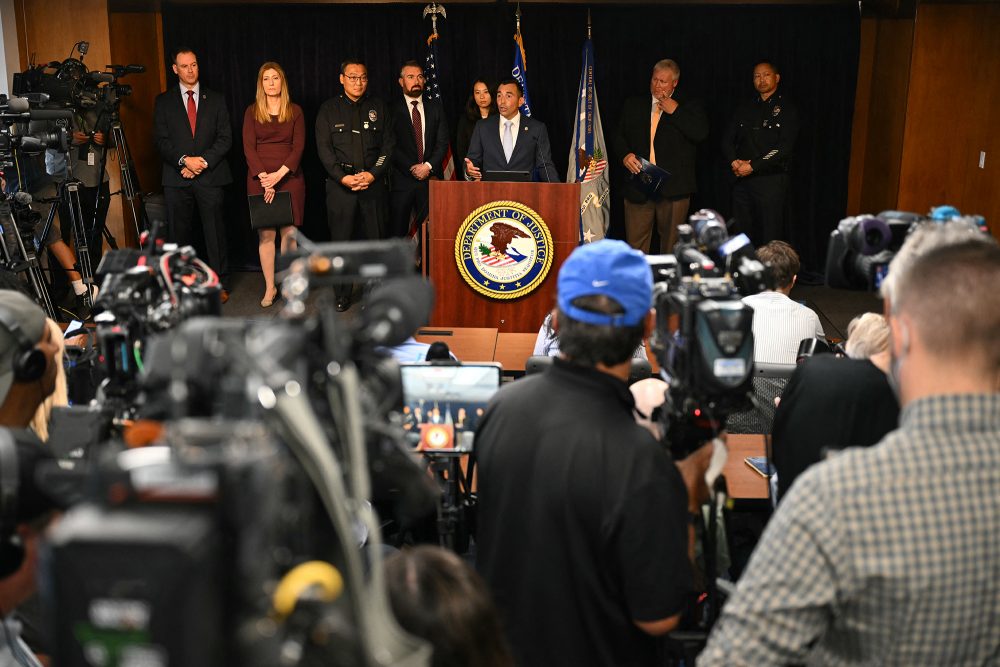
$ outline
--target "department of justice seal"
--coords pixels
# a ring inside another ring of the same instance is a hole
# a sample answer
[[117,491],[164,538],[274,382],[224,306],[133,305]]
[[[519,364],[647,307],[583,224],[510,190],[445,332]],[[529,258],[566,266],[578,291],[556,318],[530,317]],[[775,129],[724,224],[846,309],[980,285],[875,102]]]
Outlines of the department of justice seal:
[[463,222],[456,236],[455,251],[456,265],[464,280],[479,293],[495,299],[512,299],[529,294],[542,284],[552,264],[553,243],[550,232],[541,217],[531,208],[515,201],[494,201],[475,209]]

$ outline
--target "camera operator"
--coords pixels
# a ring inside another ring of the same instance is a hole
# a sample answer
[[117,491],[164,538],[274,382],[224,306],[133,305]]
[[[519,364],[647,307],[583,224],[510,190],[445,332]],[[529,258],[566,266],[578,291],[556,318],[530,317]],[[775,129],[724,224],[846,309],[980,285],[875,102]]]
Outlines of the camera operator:
[[[50,149],[46,151],[45,158],[46,172],[58,182],[64,182],[68,176],[67,157],[72,168],[72,177],[82,182],[79,194],[84,223],[89,233],[87,244],[90,250],[92,266],[98,266],[102,253],[102,231],[104,227],[110,203],[109,177],[106,168],[102,171],[102,156],[107,150],[107,135],[100,130],[98,114],[93,109],[82,112],[76,111],[71,128],[71,146],[68,154]],[[60,228],[63,238],[70,238],[73,234],[68,206],[64,200],[59,207]],[[95,220],[95,209],[97,214],[96,223],[91,227]]]
[[1000,248],[991,237],[978,233],[956,241],[941,225],[930,225],[909,236],[892,264],[882,291],[891,332],[889,378],[901,404],[899,427],[872,447],[852,449],[810,468],[797,479],[775,514],[699,660],[698,666],[815,664],[830,665],[994,665],[1000,648],[996,614],[1000,583],[996,575],[996,537],[1000,530],[1000,349],[995,338],[1000,327]]
[[689,516],[699,511],[710,447],[703,447],[678,465],[648,431],[635,422],[635,402],[626,383],[633,351],[653,330],[652,273],[644,255],[621,241],[606,240],[578,247],[561,267],[558,279],[558,303],[552,323],[560,338],[561,354],[546,372],[519,380],[500,390],[479,422],[476,437],[479,489],[477,566],[491,587],[506,624],[514,653],[519,665],[662,665],[663,647],[657,637],[676,628],[694,586],[688,551],[693,532]]
[[[57,166],[57,158],[49,158],[49,152],[62,158],[61,179],[65,179],[65,158],[63,154],[50,149],[45,152],[44,165],[42,156],[20,154],[17,171],[10,169],[6,172],[0,172],[0,189],[9,194],[20,191],[30,194],[33,200],[31,206],[35,239],[38,245],[47,249],[64,270],[72,288],[75,299],[74,312],[80,320],[90,317],[83,296],[87,291],[77,267],[77,258],[73,249],[65,242],[64,238],[72,238],[69,215],[64,204],[59,206],[60,226],[51,225],[45,234],[47,207],[37,200],[52,198],[58,195],[58,183],[54,182],[55,175],[48,173],[50,160]],[[17,232],[10,228],[5,234],[5,242],[12,251],[18,246],[12,235]],[[31,123],[32,131],[45,130],[36,123]],[[5,177],[9,175],[15,176],[9,183]],[[81,187],[81,203],[85,199]],[[64,234],[59,227],[69,230]]]
[[[57,370],[55,359],[58,348],[43,311],[25,295],[11,290],[0,290],[0,426],[9,430],[0,437],[12,437],[15,448],[17,491],[13,515],[2,530],[14,532],[14,536],[0,534],[0,540],[11,541],[0,545],[0,614],[3,618],[4,632],[0,639],[0,665],[17,664],[35,666],[40,664],[20,638],[20,623],[9,618],[14,610],[34,594],[37,562],[37,538],[47,523],[56,504],[35,482],[36,464],[49,454],[36,434],[27,428],[39,407],[54,390]],[[2,464],[11,465],[11,459],[3,459]]]

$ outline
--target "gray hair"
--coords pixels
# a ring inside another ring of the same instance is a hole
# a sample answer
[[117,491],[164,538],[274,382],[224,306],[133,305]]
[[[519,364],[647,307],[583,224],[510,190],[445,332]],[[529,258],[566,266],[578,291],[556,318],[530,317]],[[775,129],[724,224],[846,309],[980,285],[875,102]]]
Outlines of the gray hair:
[[963,242],[980,240],[985,243],[996,243],[991,237],[982,233],[974,223],[964,218],[957,218],[946,223],[930,222],[923,222],[910,232],[901,248],[889,265],[889,270],[881,285],[880,291],[881,297],[891,303],[896,300],[899,279],[917,259],[932,249],[959,244]]
[[673,59],[662,59],[655,63],[653,69],[654,72],[658,70],[669,70],[673,73],[675,82],[680,76],[680,69],[678,64]]
[[854,318],[847,327],[847,340],[845,346],[846,355],[853,359],[867,359],[874,355],[888,350],[890,329],[884,316],[878,313],[868,312]]

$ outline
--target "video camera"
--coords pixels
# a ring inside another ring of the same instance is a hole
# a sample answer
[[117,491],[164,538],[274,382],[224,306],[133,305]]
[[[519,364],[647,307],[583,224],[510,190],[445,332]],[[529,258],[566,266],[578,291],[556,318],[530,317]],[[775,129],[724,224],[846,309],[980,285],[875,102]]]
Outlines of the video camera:
[[851,216],[843,219],[831,234],[828,243],[825,275],[827,287],[874,291],[878,290],[888,271],[889,264],[895,256],[912,230],[921,223],[930,222],[942,223],[957,219],[962,219],[988,233],[984,218],[978,215],[964,216],[953,206],[937,206],[927,215],[892,210],[884,211],[876,215]]
[[8,97],[0,93],[0,166],[7,167],[15,166],[13,160],[17,153],[36,155],[48,149],[67,152],[70,144],[69,133],[65,126],[51,125],[42,131],[27,132],[28,123],[32,121],[62,121],[67,123],[72,117],[71,111],[32,108],[44,103],[45,96],[36,96],[31,99],[20,97]]
[[676,459],[682,459],[719,433],[728,414],[749,407],[753,364],[752,309],[741,302],[742,297],[774,286],[764,267],[755,257],[748,238],[743,233],[730,239],[723,219],[714,211],[703,209],[690,217],[691,224],[678,226],[679,240],[672,255],[650,256],[648,260],[654,274],[654,303],[657,314],[657,325],[651,344],[661,367],[669,378],[669,389],[661,414],[665,427],[664,433]]
[[83,60],[89,49],[89,42],[81,41],[72,47],[80,54],[79,59],[70,57],[61,62],[53,61],[43,65],[32,66],[24,72],[15,74],[13,78],[13,93],[18,96],[45,94],[44,106],[50,108],[73,109],[82,114],[86,110],[96,110],[99,121],[95,131],[106,132],[113,118],[117,113],[121,98],[131,95],[132,86],[118,82],[123,76],[145,72],[145,66],[136,64],[122,65],[107,65],[104,71],[89,71]]
[[[377,348],[403,342],[430,314],[429,284],[412,276],[412,250],[404,241],[315,245],[300,237],[301,255],[293,259],[282,284],[287,303],[281,320],[258,323],[218,317],[194,317],[149,337],[137,383],[141,398],[137,416],[159,424],[149,446],[129,449],[114,443],[94,450],[87,500],[68,511],[53,535],[46,588],[54,613],[55,661],[69,667],[97,664],[272,665],[428,666],[430,647],[402,633],[390,613],[380,566],[380,523],[368,500],[377,501],[380,486],[391,487],[399,504],[432,510],[439,492],[403,445],[403,428],[385,417],[400,403],[399,367],[389,364]],[[332,284],[376,277],[386,282],[371,294],[362,317],[343,321],[333,306]],[[162,294],[152,299],[116,296],[113,312],[124,315],[135,302],[133,318],[158,316]],[[147,295],[161,289],[131,278],[110,289],[120,295]],[[305,300],[319,287],[317,315],[305,317]],[[361,545],[366,540],[369,572],[364,571]],[[165,270],[152,283],[160,286]],[[158,328],[146,321],[143,331]]]

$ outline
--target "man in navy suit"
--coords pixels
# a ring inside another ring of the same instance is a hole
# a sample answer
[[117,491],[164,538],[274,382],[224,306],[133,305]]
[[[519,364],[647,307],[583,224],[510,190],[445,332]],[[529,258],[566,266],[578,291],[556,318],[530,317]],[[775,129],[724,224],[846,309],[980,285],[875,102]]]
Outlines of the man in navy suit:
[[418,226],[427,216],[429,207],[429,191],[428,180],[433,177],[440,178],[442,166],[448,146],[448,130],[442,105],[433,91],[424,91],[425,80],[422,67],[417,61],[409,60],[401,67],[399,82],[404,96],[392,105],[393,127],[396,137],[395,149],[392,155],[392,167],[390,201],[391,216],[389,236],[405,237],[410,229],[411,215]]
[[484,173],[488,179],[491,171],[530,172],[533,180],[552,182],[559,180],[553,165],[547,130],[543,123],[519,113],[519,108],[523,103],[523,88],[516,79],[510,78],[499,83],[496,95],[496,101],[500,114],[478,121],[474,129],[465,163],[467,180],[482,180]]
[[[168,212],[170,240],[186,246],[192,242],[194,217],[196,208],[202,226],[209,264],[218,274],[224,286],[228,275],[227,243],[225,231],[223,186],[233,182],[225,155],[233,145],[229,115],[222,95],[200,86],[197,56],[188,48],[177,48],[174,53],[172,69],[179,79],[179,87],[161,93],[155,100],[154,127],[156,143],[163,161],[162,182]],[[223,289],[222,302],[228,301],[228,292]]]

